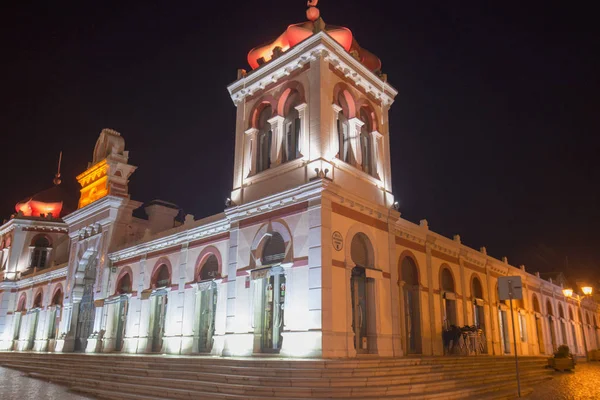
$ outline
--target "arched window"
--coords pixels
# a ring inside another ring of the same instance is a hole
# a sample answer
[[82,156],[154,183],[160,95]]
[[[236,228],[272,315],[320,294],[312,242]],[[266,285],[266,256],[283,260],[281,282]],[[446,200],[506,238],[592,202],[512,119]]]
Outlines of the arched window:
[[533,308],[535,312],[540,313],[541,313],[540,305],[538,300],[537,296],[533,295]]
[[591,325],[590,320],[589,314],[586,313],[586,323],[589,325]]
[[363,233],[357,233],[353,238],[351,244],[351,258],[354,264],[357,266],[365,268],[373,268],[374,264],[373,255],[373,248],[371,243],[368,237]]
[[561,304],[559,304],[559,317],[564,319],[565,316],[563,308]]
[[30,268],[34,268],[41,269],[46,268],[48,259],[48,254],[50,250],[50,243],[48,239],[44,236],[40,236],[32,243],[33,247],[30,264]]
[[162,264],[156,271],[155,273],[154,286],[156,288],[160,288],[170,286],[171,282],[171,278],[168,266],[166,264]]
[[214,254],[210,254],[210,255],[206,260],[201,268],[198,280],[201,281],[214,279],[218,277],[219,264],[217,258]]
[[405,257],[402,262],[401,267],[401,278],[407,285],[414,286],[419,285],[419,278],[417,265],[411,257]]
[[346,96],[349,96],[346,91],[340,91],[337,99],[337,103],[341,109],[338,114],[337,125],[339,151],[338,156],[339,159],[347,163],[351,163],[352,155],[350,143],[349,112],[349,105]]
[[283,162],[294,160],[300,156],[299,147],[301,124],[299,113],[296,107],[301,104],[301,97],[297,90],[293,90],[289,95],[286,101],[284,108],[285,115],[283,144],[284,148],[283,155]]
[[131,292],[132,288],[132,282],[131,277],[129,273],[125,273],[119,280],[117,283],[116,289],[116,293],[119,294],[126,294]]
[[270,167],[270,159],[272,135],[271,125],[268,121],[272,116],[272,108],[270,105],[266,105],[261,111],[258,118],[257,127],[258,131],[257,136],[257,145],[256,143],[257,152],[256,163],[257,161],[256,172],[262,172]]
[[34,299],[34,302],[32,308],[41,308],[42,306],[42,302],[43,298],[42,296],[42,292],[39,292]]
[[51,302],[51,306],[62,306],[63,300],[63,293],[61,289],[57,289],[53,297]]
[[441,286],[443,291],[450,292],[455,292],[454,284],[454,280],[452,274],[448,268],[443,268],[442,272],[441,273]]
[[266,238],[262,254],[262,266],[277,264],[283,262],[285,258],[286,246],[283,237],[277,232],[273,232]]
[[372,124],[368,109],[365,107],[360,107],[360,120],[364,123],[361,128],[360,135],[360,141],[362,160],[362,165],[363,171],[370,175],[373,175],[373,154],[371,132],[373,132]]
[[478,277],[474,277],[472,283],[472,295],[474,299],[483,299],[483,290],[481,282],[479,278]]

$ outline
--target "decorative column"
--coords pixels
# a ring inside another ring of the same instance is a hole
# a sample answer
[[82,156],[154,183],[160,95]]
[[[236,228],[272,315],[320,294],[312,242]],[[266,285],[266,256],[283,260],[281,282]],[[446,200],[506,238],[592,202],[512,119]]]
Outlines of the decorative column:
[[283,127],[283,123],[285,119],[281,116],[278,115],[268,120],[268,122],[271,126],[272,135],[271,148],[271,157],[270,168],[276,167],[282,163],[282,155],[283,133],[284,129]]
[[298,112],[299,117],[300,121],[300,135],[299,139],[298,148],[300,154],[303,159],[308,160],[310,155],[309,138],[308,127],[307,110],[308,106],[307,103],[303,103],[295,107]]
[[243,159],[242,174],[244,179],[251,175],[255,174],[257,161],[256,162],[257,152],[257,137],[258,129],[254,128],[251,128],[245,131],[245,141],[243,153]]
[[338,128],[339,114],[342,110],[342,107],[334,103],[332,106],[333,111],[332,126],[332,131],[330,135],[329,159],[332,159],[336,157],[339,153],[341,155],[337,157],[342,160],[341,153],[342,150],[339,145],[339,135]]
[[350,147],[353,155],[354,161],[354,166],[362,170],[362,155],[360,143],[360,133],[361,129],[364,124],[365,123],[356,117],[349,120],[349,137]]
[[383,135],[376,130],[371,133],[372,144],[373,152],[373,166],[375,169],[375,178],[382,180],[383,172],[383,156],[384,154],[382,145],[383,141]]

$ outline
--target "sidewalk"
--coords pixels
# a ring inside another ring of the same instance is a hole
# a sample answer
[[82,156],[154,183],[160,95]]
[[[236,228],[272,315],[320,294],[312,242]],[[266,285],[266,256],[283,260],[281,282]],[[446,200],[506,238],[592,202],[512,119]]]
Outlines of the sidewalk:
[[91,398],[68,392],[66,387],[50,383],[37,379],[29,378],[19,371],[0,367],[0,399],[5,400],[28,400],[32,399],[41,400],[87,400]]
[[538,385],[534,386],[534,392],[530,395],[523,398],[534,400],[585,400],[600,399],[600,362],[587,362],[577,364],[574,372],[555,372],[552,380],[547,381]]

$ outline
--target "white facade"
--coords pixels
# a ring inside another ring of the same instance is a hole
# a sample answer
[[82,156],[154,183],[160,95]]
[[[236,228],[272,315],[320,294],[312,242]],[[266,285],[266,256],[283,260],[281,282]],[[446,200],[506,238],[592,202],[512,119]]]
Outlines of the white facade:
[[[83,186],[79,209],[57,222],[14,218],[0,228],[3,238],[11,238],[2,250],[3,279],[0,283],[0,345],[1,349],[103,352],[236,355],[275,353],[292,357],[353,357],[363,354],[398,356],[409,354],[444,355],[444,328],[477,324],[485,333],[487,354],[511,354],[515,340],[520,355],[550,354],[563,342],[578,354],[598,347],[600,308],[591,298],[565,298],[561,287],[485,254],[462,245],[458,236],[451,240],[429,230],[426,220],[417,225],[401,218],[395,208],[391,185],[389,111],[397,92],[383,78],[369,70],[326,33],[320,31],[249,74],[244,74],[228,88],[236,107],[234,181],[229,206],[222,214],[196,221],[189,215],[182,224],[176,222],[176,209],[160,201],[147,206],[148,221],[135,218],[132,212],[142,204],[129,198],[127,181],[136,168],[129,165],[123,139],[115,131],[102,131],[89,169],[77,178]],[[24,224],[34,224],[37,229],[56,230],[65,239],[51,251],[64,255],[63,263],[29,276],[20,274],[31,258],[25,245],[32,240],[22,235]],[[525,298],[513,305],[519,325],[516,338],[507,327],[508,306],[497,300],[497,277],[508,275],[522,276]],[[54,298],[59,287],[64,296],[58,305]]]

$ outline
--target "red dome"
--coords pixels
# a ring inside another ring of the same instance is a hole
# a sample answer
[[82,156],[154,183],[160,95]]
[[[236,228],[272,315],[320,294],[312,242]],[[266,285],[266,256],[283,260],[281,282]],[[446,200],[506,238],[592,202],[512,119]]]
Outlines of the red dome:
[[288,26],[287,30],[271,43],[255,48],[248,53],[248,62],[252,69],[256,69],[261,65],[271,60],[278,55],[278,52],[283,53],[314,34],[320,31],[324,31],[343,47],[346,51],[350,53],[371,71],[377,71],[381,69],[381,61],[376,56],[360,47],[354,38],[352,32],[347,28],[330,25],[326,25],[321,17],[315,21],[309,21]]
[[54,218],[59,218],[62,211],[63,205],[66,197],[64,192],[58,185],[51,188],[24,199],[16,204],[15,209],[17,212],[21,212],[25,216],[31,216],[38,217],[44,215],[52,214]]

